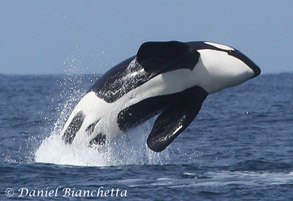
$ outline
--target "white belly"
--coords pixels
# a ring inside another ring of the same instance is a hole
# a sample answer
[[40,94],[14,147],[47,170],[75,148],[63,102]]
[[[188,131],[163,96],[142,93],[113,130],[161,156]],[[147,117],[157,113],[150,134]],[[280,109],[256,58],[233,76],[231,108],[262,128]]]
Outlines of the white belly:
[[[101,133],[105,134],[108,142],[109,142],[123,133],[119,128],[117,121],[117,117],[120,111],[145,99],[152,97],[171,94],[183,91],[188,88],[194,86],[194,80],[191,75],[191,71],[187,69],[181,69],[158,75],[142,85],[132,90],[113,103],[109,103],[98,97],[96,95],[94,92],[90,92],[84,96],[75,108],[65,125],[64,128],[67,128],[73,118],[79,111],[83,111],[85,117],[83,123],[81,127],[77,133],[73,141],[73,144],[82,144],[87,145],[97,134]],[[86,131],[87,127],[91,124],[99,119],[99,121],[95,127],[94,132],[90,136]],[[65,129],[61,132],[64,133]]]

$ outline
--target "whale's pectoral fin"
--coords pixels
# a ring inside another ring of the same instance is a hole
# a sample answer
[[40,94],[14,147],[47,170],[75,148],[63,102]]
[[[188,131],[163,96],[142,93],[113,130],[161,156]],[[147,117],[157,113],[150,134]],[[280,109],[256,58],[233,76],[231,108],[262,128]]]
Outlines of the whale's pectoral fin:
[[155,122],[151,132],[147,140],[147,144],[150,149],[156,152],[160,152],[164,150],[179,134],[185,130],[197,115],[199,112],[203,102],[208,94],[206,91],[199,87],[193,87],[183,92],[183,97],[181,98],[169,107],[162,113],[158,117]]
[[191,47],[184,43],[175,41],[171,41],[169,42],[147,42],[141,45],[137,53],[136,58],[137,62],[143,67],[146,72],[156,74],[183,68],[189,69],[193,69],[198,61],[200,55],[197,51],[193,51]]

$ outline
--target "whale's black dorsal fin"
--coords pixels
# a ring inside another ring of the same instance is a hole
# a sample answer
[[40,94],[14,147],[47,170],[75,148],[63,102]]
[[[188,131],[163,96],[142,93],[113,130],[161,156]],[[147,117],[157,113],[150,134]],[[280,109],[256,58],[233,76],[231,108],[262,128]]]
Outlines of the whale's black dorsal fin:
[[150,149],[156,152],[160,152],[164,150],[179,134],[185,130],[197,115],[199,112],[203,102],[208,94],[206,91],[199,87],[194,87],[184,91],[183,96],[180,100],[176,102],[159,115],[155,122],[151,132],[147,140],[147,144]]
[[197,51],[193,51],[191,47],[184,43],[176,41],[170,41],[168,42],[147,42],[141,45],[137,53],[136,58],[137,62],[143,67],[146,72],[156,74],[183,68],[189,69],[193,69],[198,61],[200,55]]

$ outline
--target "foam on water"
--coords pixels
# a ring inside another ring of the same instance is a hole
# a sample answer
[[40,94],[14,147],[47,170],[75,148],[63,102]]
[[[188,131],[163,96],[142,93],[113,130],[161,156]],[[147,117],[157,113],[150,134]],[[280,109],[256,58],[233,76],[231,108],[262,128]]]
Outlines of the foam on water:
[[154,118],[135,128],[129,131],[122,136],[118,138],[111,143],[104,146],[90,147],[79,145],[65,145],[60,134],[64,124],[71,111],[70,108],[72,108],[82,94],[80,93],[75,93],[63,104],[63,108],[60,111],[60,116],[56,122],[49,136],[45,139],[42,142],[34,154],[34,158],[36,162],[67,165],[88,166],[113,166],[135,164],[159,164],[166,163],[169,159],[168,149],[161,153],[156,153],[152,151],[147,147],[146,142],[147,136],[150,132],[155,118]]
[[135,164],[160,164],[164,163],[168,160],[169,156],[167,151],[160,153],[156,153],[149,150],[146,144],[146,130],[148,122],[147,123],[130,131],[120,138],[109,144],[101,147],[94,147],[96,148],[80,146],[66,145],[59,134],[60,133],[53,133],[47,138],[42,142],[40,146],[35,153],[35,161],[37,162],[58,164],[67,165],[90,166],[111,166]]
[[59,104],[56,109],[59,113],[59,117],[53,126],[48,137],[44,139],[34,153],[34,160],[37,162],[67,165],[88,166],[111,166],[132,164],[136,164],[153,163],[151,164],[161,163],[163,159],[168,158],[168,153],[160,154],[152,153],[145,145],[147,135],[150,131],[151,127],[151,121],[147,122],[143,125],[137,128],[132,130],[112,143],[102,147],[94,148],[78,145],[66,145],[62,139],[60,133],[67,119],[75,106],[91,85],[93,84],[94,80],[85,80],[82,74],[78,76],[77,74],[67,76],[62,80],[60,82],[60,87],[63,89],[59,95]]
[[[71,112],[77,103],[86,92],[88,88],[93,84],[94,80],[85,80],[82,74],[78,76],[77,74],[67,76],[62,80],[60,80],[60,87],[62,88],[61,92],[57,98],[59,103],[56,109],[59,113],[59,117],[52,126],[49,136],[42,141],[40,145],[33,154],[36,162],[67,165],[90,166],[103,166],[122,165],[142,163],[161,163],[161,154],[152,153],[146,146],[145,143],[146,134],[151,127],[149,124],[143,125],[131,131],[119,139],[108,145],[97,149],[83,146],[65,145],[65,144],[60,135],[62,129]],[[168,153],[163,153],[164,157],[168,156]]]

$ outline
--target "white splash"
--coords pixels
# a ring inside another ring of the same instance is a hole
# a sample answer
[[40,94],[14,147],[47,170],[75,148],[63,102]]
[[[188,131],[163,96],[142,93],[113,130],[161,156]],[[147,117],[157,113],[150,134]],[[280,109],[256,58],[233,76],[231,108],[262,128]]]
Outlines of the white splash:
[[125,134],[113,142],[107,145],[94,148],[80,145],[66,145],[59,134],[58,129],[43,141],[35,153],[35,161],[42,163],[50,163],[62,165],[89,166],[114,166],[138,164],[165,164],[169,159],[168,149],[160,153],[156,153],[152,151],[147,147],[146,142],[147,135],[150,131],[152,124],[154,120],[152,119]]
[[164,164],[169,161],[169,154],[168,149],[160,153],[156,153],[152,151],[147,147],[146,142],[147,137],[150,132],[154,122],[155,117],[147,121],[143,124],[129,131],[109,144],[101,147],[93,148],[83,145],[78,144],[74,145],[65,145],[60,134],[63,127],[72,110],[77,103],[79,101],[86,91],[80,87],[85,85],[82,80],[82,75],[78,76],[69,76],[60,82],[60,87],[64,88],[63,92],[60,95],[60,99],[67,100],[63,103],[59,104],[57,110],[60,114],[54,125],[52,126],[52,130],[47,138],[44,139],[34,153],[34,161],[42,163],[49,163],[63,165],[90,166],[115,166],[137,164]]

